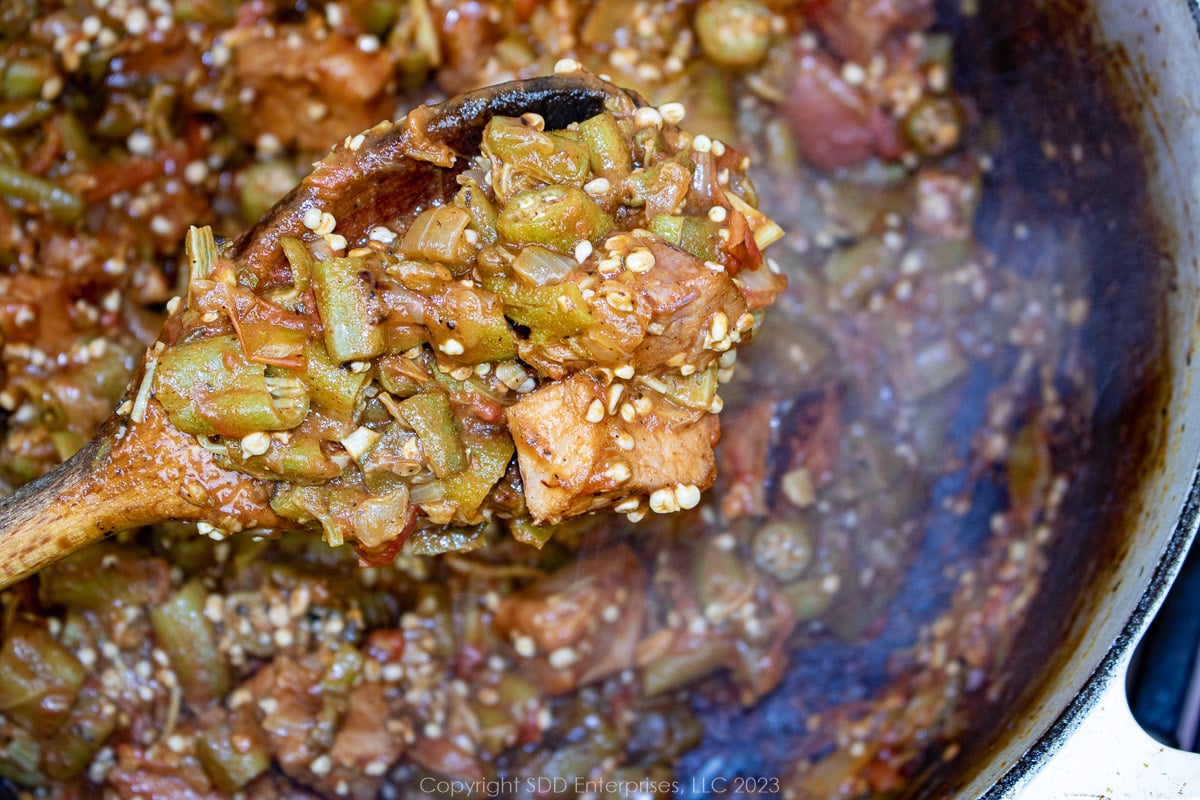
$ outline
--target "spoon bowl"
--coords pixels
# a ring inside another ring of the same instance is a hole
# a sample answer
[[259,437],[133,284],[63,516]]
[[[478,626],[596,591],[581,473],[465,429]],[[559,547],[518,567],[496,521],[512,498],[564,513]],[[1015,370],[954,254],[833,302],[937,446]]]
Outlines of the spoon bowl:
[[[0,588],[6,587],[67,555],[116,532],[169,520],[204,522],[225,531],[295,528],[297,524],[276,514],[270,506],[270,482],[220,467],[197,439],[174,428],[161,405],[143,391],[137,415],[130,414],[156,349],[152,347],[132,380],[123,403],[83,448],[59,467],[0,501]],[[335,146],[291,192],[234,242],[229,256],[262,287],[286,283],[291,274],[278,240],[306,233],[305,216],[312,208],[335,215],[341,234],[352,240],[364,236],[375,225],[408,215],[454,196],[457,176],[479,152],[484,128],[493,116],[542,115],[549,129],[562,128],[600,113],[608,103],[643,105],[641,99],[589,74],[577,72],[505,83],[461,95],[436,105],[418,107],[399,122],[384,122]]]

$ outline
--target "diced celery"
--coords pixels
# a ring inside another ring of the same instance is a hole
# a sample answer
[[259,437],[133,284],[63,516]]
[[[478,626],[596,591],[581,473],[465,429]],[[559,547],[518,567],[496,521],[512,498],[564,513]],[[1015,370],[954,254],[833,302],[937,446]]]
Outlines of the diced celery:
[[385,341],[379,322],[383,316],[378,306],[374,281],[363,260],[358,258],[336,258],[313,263],[312,282],[327,349],[331,357],[339,363],[357,360],[369,360],[383,352]]
[[37,736],[45,737],[55,734],[69,718],[71,708],[84,681],[85,670],[76,657],[44,628],[17,617],[8,626],[4,642],[0,650],[0,713]]
[[324,345],[320,341],[314,340],[309,342],[305,350],[306,368],[301,377],[313,401],[337,418],[348,421],[352,418],[359,394],[372,377],[369,370],[357,372],[336,363],[329,355]]
[[456,422],[453,417],[446,395],[439,391],[426,391],[399,402],[398,407],[405,421],[416,433],[426,460],[437,477],[444,478],[467,467],[466,455]]
[[632,158],[627,140],[621,131],[618,122],[612,114],[606,111],[580,123],[580,134],[589,151],[591,170],[597,174],[610,173],[625,175],[633,171]]
[[497,220],[497,230],[508,243],[520,246],[539,244],[561,253],[573,253],[576,244],[582,241],[595,241],[613,229],[613,220],[581,189],[571,186],[557,185],[523,192],[516,195],[505,205]]
[[268,380],[265,365],[251,362],[246,359],[236,336],[224,335],[180,344],[167,349],[160,357],[154,376],[156,396],[167,411],[172,423],[183,432],[199,436],[221,435],[231,437],[240,437],[253,432],[291,429],[299,424],[308,412],[308,397],[299,381],[286,376]]
[[192,579],[163,604],[149,608],[149,616],[158,644],[167,654],[188,702],[197,708],[224,696],[230,687],[229,666],[217,647],[216,634],[212,624],[203,613],[207,592],[201,579]]

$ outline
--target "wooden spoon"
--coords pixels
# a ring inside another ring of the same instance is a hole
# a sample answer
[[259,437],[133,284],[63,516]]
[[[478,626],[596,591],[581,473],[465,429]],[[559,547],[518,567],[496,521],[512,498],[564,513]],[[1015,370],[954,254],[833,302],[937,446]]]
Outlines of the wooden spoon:
[[[601,112],[607,102],[642,105],[641,99],[593,76],[579,72],[503,84],[461,95],[437,105],[417,107],[401,122],[385,122],[336,146],[301,183],[234,243],[232,257],[240,267],[252,271],[261,287],[290,282],[290,272],[278,238],[305,234],[304,213],[312,207],[334,214],[340,232],[352,243],[362,238],[370,228],[453,196],[458,188],[456,177],[479,152],[484,127],[493,116],[518,116],[528,111],[542,115],[548,129],[560,129]],[[127,414],[113,413],[87,445],[61,466],[0,501],[0,589],[63,557],[114,532],[168,520],[203,521],[227,530],[297,527],[270,509],[270,483],[221,468],[195,438],[174,429],[161,405],[151,397],[137,423]],[[145,358],[125,397],[131,402],[145,372]]]

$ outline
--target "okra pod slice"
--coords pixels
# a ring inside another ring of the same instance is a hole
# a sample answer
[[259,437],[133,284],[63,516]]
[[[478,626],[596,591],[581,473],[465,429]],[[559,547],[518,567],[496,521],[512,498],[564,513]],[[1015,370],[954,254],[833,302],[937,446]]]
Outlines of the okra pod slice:
[[9,198],[38,207],[59,221],[69,223],[79,219],[83,211],[83,200],[79,195],[18,167],[0,162],[0,197]]
[[313,269],[316,260],[306,245],[299,239],[292,237],[280,237],[279,243],[288,262],[292,275],[291,287],[277,294],[273,299],[282,306],[296,312],[304,294],[310,288]]
[[313,401],[338,418],[348,421],[352,418],[359,394],[371,377],[371,370],[356,371],[337,363],[332,359],[321,341],[314,340],[309,342],[305,350],[306,367],[301,377]]
[[234,793],[267,770],[271,763],[269,744],[262,729],[244,709],[244,707],[228,712],[222,709],[214,713],[216,720],[204,726],[203,735],[195,737],[197,757],[206,772],[218,789],[227,794]]
[[43,570],[39,577],[38,595],[41,602],[49,607],[58,605],[79,609],[100,609],[115,602],[131,607],[159,604],[166,597],[169,586],[168,565],[164,559],[149,554],[137,548],[112,542],[103,542],[75,553]]
[[239,438],[253,432],[291,429],[303,420],[308,410],[308,396],[301,381],[290,371],[278,370],[269,376],[265,365],[248,361],[236,336],[226,335],[182,343],[166,350],[160,357],[154,373],[154,384],[157,397],[167,411],[172,423],[183,432],[200,436],[220,435]]
[[149,617],[158,643],[167,654],[188,702],[197,707],[224,696],[230,688],[229,667],[217,647],[216,634],[212,624],[203,613],[207,592],[200,579],[192,579],[164,603],[150,608]]
[[443,479],[442,483],[445,489],[445,499],[458,503],[459,515],[469,521],[477,514],[492,488],[504,475],[515,451],[513,443],[507,434],[483,435],[468,432],[464,432],[462,437],[467,446],[469,467]]
[[720,262],[720,225],[706,218],[690,216],[666,215],[657,215],[651,220],[650,230],[665,241],[680,247],[703,261]]
[[318,312],[323,326],[326,347],[331,357],[339,363],[370,360],[384,351],[385,339],[380,322],[385,315],[379,307],[373,279],[361,258],[336,258],[313,263],[312,284],[316,298]]
[[507,117],[494,117],[485,129],[483,141],[483,151],[492,161],[494,167],[502,162],[510,172],[528,175],[539,183],[581,185],[587,176],[590,158],[587,146],[571,131],[544,132],[529,126],[519,119]]
[[541,245],[561,253],[571,254],[579,241],[595,241],[613,229],[613,220],[581,189],[571,186],[550,186],[519,193],[506,204],[497,221],[497,230],[506,241],[517,246]]
[[530,340],[536,344],[576,335],[586,330],[594,321],[578,285],[568,282],[535,287],[523,286],[514,281],[495,278],[485,282],[486,288],[500,297],[504,304],[506,315],[516,323],[530,329]]
[[0,714],[39,737],[52,736],[64,725],[83,683],[86,672],[78,659],[43,627],[18,618],[9,623],[0,652]]
[[438,353],[458,363],[467,364],[491,363],[515,357],[517,352],[516,343],[505,319],[503,304],[494,294],[467,287],[456,282],[444,284],[426,297],[426,325],[432,343]]
[[416,433],[426,460],[437,477],[442,478],[461,471],[467,466],[466,454],[446,395],[438,391],[427,391],[410,397],[397,405],[404,420]]
[[454,198],[455,205],[470,214],[472,227],[478,235],[480,246],[494,245],[497,239],[496,224],[498,212],[486,193],[474,178],[460,176],[461,187]]
[[582,140],[588,146],[591,170],[598,174],[610,173],[629,174],[633,169],[632,156],[625,135],[621,132],[618,122],[612,114],[607,111],[581,122],[579,128]]

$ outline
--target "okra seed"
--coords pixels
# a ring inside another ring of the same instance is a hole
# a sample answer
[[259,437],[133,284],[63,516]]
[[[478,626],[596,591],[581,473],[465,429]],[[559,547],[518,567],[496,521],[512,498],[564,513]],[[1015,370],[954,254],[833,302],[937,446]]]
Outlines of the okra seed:
[[712,221],[716,223],[724,222],[727,217],[727,211],[724,206],[716,205],[711,208],[708,213],[708,218]]
[[725,338],[729,331],[728,320],[728,316],[723,312],[718,311],[711,320],[709,333],[711,338],[715,341]]
[[656,490],[651,493],[649,500],[650,509],[656,513],[662,514],[671,513],[679,510],[680,506],[673,488],[664,487]]
[[677,125],[685,118],[686,110],[683,104],[678,102],[670,102],[659,107],[659,111],[662,119],[670,124]]
[[661,114],[657,109],[650,107],[642,107],[635,112],[634,119],[635,124],[640,128],[650,128],[648,127],[660,128],[664,119]]
[[623,483],[627,481],[633,476],[629,465],[622,461],[615,461],[607,467],[604,474],[611,480],[617,483]]
[[698,487],[693,484],[677,484],[673,490],[674,497],[680,508],[685,509],[690,509],[696,507],[699,503],[701,497],[701,493]]
[[626,268],[635,273],[644,273],[650,270],[655,264],[655,257],[649,249],[642,247],[637,248],[625,258],[625,264]]
[[255,456],[264,454],[269,450],[270,444],[270,437],[267,433],[259,431],[248,434],[241,439],[241,446],[244,453],[251,456]]
[[464,353],[464,347],[457,339],[449,338],[438,345],[438,349],[447,355],[456,356]]
[[620,401],[624,392],[624,385],[617,383],[609,387],[607,399],[607,410],[609,414],[613,414],[617,413]]

